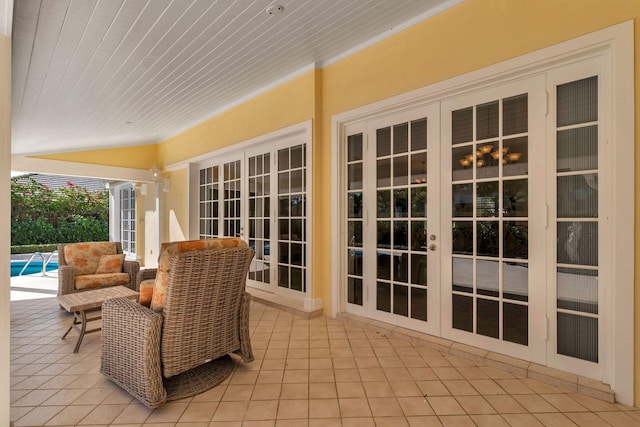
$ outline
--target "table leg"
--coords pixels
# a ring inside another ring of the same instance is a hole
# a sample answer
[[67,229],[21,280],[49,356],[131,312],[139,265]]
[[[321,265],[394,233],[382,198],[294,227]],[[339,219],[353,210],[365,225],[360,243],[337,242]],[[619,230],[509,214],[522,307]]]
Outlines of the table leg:
[[[80,321],[81,327],[80,326],[79,336],[76,345],[74,349],[74,353],[78,353],[81,344],[86,331],[86,326],[87,320],[86,315],[84,310],[80,310],[79,313],[81,317]],[[75,314],[74,313],[74,318],[75,318]],[[75,323],[75,319],[74,320]]]

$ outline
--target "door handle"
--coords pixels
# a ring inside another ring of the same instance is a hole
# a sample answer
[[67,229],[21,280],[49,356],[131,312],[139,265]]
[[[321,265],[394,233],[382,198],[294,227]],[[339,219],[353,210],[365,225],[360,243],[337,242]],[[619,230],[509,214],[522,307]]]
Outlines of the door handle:
[[436,244],[434,243],[433,243],[429,245],[428,248],[431,251],[435,251],[437,248]]

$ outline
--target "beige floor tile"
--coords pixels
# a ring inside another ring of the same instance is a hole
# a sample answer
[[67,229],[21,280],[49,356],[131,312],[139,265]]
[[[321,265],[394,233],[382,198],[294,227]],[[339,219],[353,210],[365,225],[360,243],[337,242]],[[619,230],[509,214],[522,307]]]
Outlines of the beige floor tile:
[[284,370],[274,370],[272,371],[260,371],[257,378],[256,383],[259,384],[264,384],[283,383]]
[[338,397],[337,392],[336,383],[330,382],[317,382],[309,385],[309,399],[335,399]]
[[101,405],[93,407],[91,412],[90,412],[77,424],[82,425],[109,424],[113,422],[116,417],[129,406],[123,403],[122,405]]
[[407,421],[410,427],[438,427],[442,426],[442,424],[437,416],[418,416],[414,417],[407,417]]
[[65,390],[60,390],[58,391],[48,399],[43,404],[49,406],[52,405],[69,405],[81,396],[85,391],[80,389],[69,389]]
[[473,415],[480,414],[495,414],[497,411],[481,396],[456,396],[456,399],[463,408],[467,414]]
[[600,417],[594,413],[590,412],[578,412],[576,413],[565,413],[566,416],[573,421],[573,423],[581,427],[590,427],[604,425],[608,424]]
[[358,371],[363,382],[374,381],[388,381],[383,370],[379,368],[362,368]]
[[546,426],[553,427],[575,427],[575,423],[569,418],[565,414],[557,413],[555,414],[534,414],[535,417]]
[[463,380],[464,378],[458,371],[455,367],[433,367],[433,370],[440,380]]
[[403,416],[404,414],[396,398],[388,397],[383,397],[379,398],[368,398],[370,408],[373,416],[376,417],[392,417]]
[[158,408],[154,409],[147,419],[146,418],[145,423],[158,422],[177,422],[181,417],[185,411],[189,403],[183,402],[168,402]]
[[412,367],[409,371],[412,378],[417,381],[436,380],[440,379],[435,373],[432,368],[426,367]]
[[440,416],[445,415],[452,415],[465,414],[464,410],[454,398],[449,396],[428,396],[426,399],[433,409],[436,415]]
[[418,381],[417,384],[423,395],[424,396],[447,396],[451,394],[448,388],[440,381]]
[[414,381],[390,381],[389,384],[394,392],[395,396],[399,397],[418,396],[423,396],[423,394],[419,388]]
[[374,419],[371,417],[356,417],[352,418],[342,418],[342,427],[376,427]]
[[309,383],[324,383],[328,382],[332,383],[336,381],[335,380],[334,373],[332,369],[317,369],[309,371]]
[[42,406],[40,407],[36,407],[15,421],[14,426],[17,427],[26,427],[43,426],[51,419],[66,407],[62,406]]
[[512,414],[527,413],[526,409],[519,403],[515,400],[513,396],[507,395],[486,395],[482,397],[484,397],[494,408],[498,413],[503,414]]
[[495,414],[491,415],[470,415],[471,418],[478,427],[509,427],[509,425],[505,419],[500,415]]
[[356,358],[334,358],[333,360],[333,364],[334,370],[351,370],[357,368]]
[[360,417],[371,417],[372,415],[367,398],[341,398],[337,401],[339,401],[340,413],[343,418]]
[[379,368],[380,364],[377,357],[362,357],[354,359],[358,368],[362,369],[373,368]]
[[226,390],[221,400],[224,401],[245,401],[250,400],[254,389],[254,385],[232,385],[227,386]]
[[527,395],[517,395],[513,396],[528,412],[533,413],[543,413],[558,412],[558,410],[548,403],[548,402],[538,395],[532,394]]
[[529,414],[503,414],[503,418],[513,427],[543,427],[544,425],[537,420],[533,415]]
[[56,390],[34,390],[29,393],[25,395],[21,398],[14,402],[12,406],[37,406],[41,404],[56,394]]
[[46,423],[47,426],[59,426],[76,425],[90,412],[94,409],[94,405],[74,405],[65,407],[62,411],[58,412],[53,418]]
[[442,382],[449,391],[453,396],[468,395],[477,395],[478,391],[466,380],[442,380]]
[[482,379],[478,380],[469,380],[469,383],[482,395],[487,395],[506,394],[506,391],[499,386],[494,380],[488,379]]
[[556,408],[559,412],[586,412],[590,410],[588,409],[566,394],[541,394],[540,396]]
[[374,422],[375,420],[376,427],[409,427],[407,420],[403,417],[374,417]]
[[251,401],[260,400],[268,400],[279,399],[282,387],[282,384],[257,384],[254,388],[251,397]]
[[535,392],[532,389],[523,383],[521,379],[496,379],[495,382],[509,394],[513,395],[518,394],[531,394]]
[[536,393],[541,393],[539,394],[546,393],[550,394],[553,393],[566,393],[566,391],[552,385],[544,383],[540,381],[528,378],[524,378],[520,380],[530,388]]
[[615,404],[613,404],[588,396],[576,393],[569,393],[568,396],[575,400],[579,403],[586,407],[591,411],[598,412],[613,412],[618,410]]
[[298,370],[288,369],[284,371],[284,376],[281,382],[289,384],[292,383],[309,383],[309,370]]
[[191,401],[198,402],[219,402],[224,395],[228,386],[220,385],[193,397]]
[[328,418],[333,418],[340,417],[340,411],[337,397],[336,399],[309,399],[308,406],[309,404],[309,419]]
[[389,383],[385,381],[372,381],[370,382],[363,382],[362,384],[365,391],[367,397],[371,398],[378,397],[394,397],[394,392]]
[[290,419],[288,420],[297,419],[302,419],[307,420],[309,415],[308,406],[308,400],[280,400],[277,413],[277,419]]
[[470,417],[465,415],[461,415],[455,416],[440,416],[439,419],[443,426],[448,427],[475,427],[476,425]]
[[608,423],[616,427],[627,427],[638,426],[638,421],[634,418],[630,416],[623,412],[618,411],[616,412],[596,412],[597,415]]
[[357,382],[362,381],[359,370],[354,368],[347,369],[334,369],[334,377],[337,382]]
[[309,427],[342,427],[342,422],[340,418],[325,418],[315,419],[311,418],[313,419],[309,419]]
[[260,401],[250,401],[244,419],[246,420],[271,420],[275,421],[277,415],[278,407],[278,400],[264,400]]
[[84,390],[81,396],[72,403],[75,405],[97,405],[101,403],[113,393],[115,389],[109,389],[100,388],[96,389]]
[[397,399],[400,406],[403,412],[406,417],[411,417],[424,416],[435,415],[435,413],[428,402],[426,398],[422,397],[399,397]]
[[363,383],[359,382],[345,382],[343,383],[336,383],[337,395],[340,398],[360,398],[366,396],[364,388]]
[[293,384],[282,384],[282,387],[280,395],[280,399],[286,400],[299,399],[305,399],[305,400],[309,398],[309,385],[305,383],[299,384],[295,383]]
[[391,367],[389,368],[384,368],[383,371],[388,381],[413,381],[412,375],[411,377],[408,369],[404,367]]
[[209,422],[213,417],[218,406],[218,402],[190,402],[184,411],[179,419],[180,424],[181,423]]

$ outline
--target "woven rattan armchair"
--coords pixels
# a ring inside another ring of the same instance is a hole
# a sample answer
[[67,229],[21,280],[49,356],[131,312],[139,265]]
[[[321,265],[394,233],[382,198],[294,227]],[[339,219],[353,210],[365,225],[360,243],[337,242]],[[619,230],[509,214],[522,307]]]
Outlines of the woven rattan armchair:
[[[58,244],[58,295],[62,295],[91,290],[101,287],[121,285],[134,289],[137,275],[140,269],[139,262],[123,259],[120,271],[107,274],[96,274],[95,267],[99,265],[101,251],[108,254],[120,255],[124,258],[121,242],[80,242],[82,243],[64,244]],[[77,259],[68,259],[69,251],[75,248],[82,248],[78,251],[84,251],[88,259],[82,259],[83,268],[87,268],[89,264],[93,265],[93,271],[81,271],[73,264],[78,262]],[[91,284],[91,286],[79,286],[80,281]]]
[[230,375],[236,365],[229,353],[238,354],[244,362],[252,362],[253,356],[249,336],[249,312],[250,296],[245,290],[247,272],[255,251],[247,247],[233,247],[178,253],[171,256],[167,287],[162,311],[158,312],[127,299],[117,298],[107,300],[102,307],[102,349],[101,372],[148,407],[157,407],[168,401],[180,399],[198,394],[217,385]]

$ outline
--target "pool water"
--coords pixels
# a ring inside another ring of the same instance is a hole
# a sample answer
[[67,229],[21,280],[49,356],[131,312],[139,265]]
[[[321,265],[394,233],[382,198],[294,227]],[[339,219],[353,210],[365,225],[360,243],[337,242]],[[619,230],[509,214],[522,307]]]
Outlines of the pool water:
[[[22,274],[24,275],[29,274],[33,274],[42,272],[42,261],[32,261],[25,270]],[[11,261],[11,277],[18,276],[26,263],[26,260],[22,261]],[[58,264],[55,262],[49,262],[46,267],[46,271],[54,270],[58,268]]]

